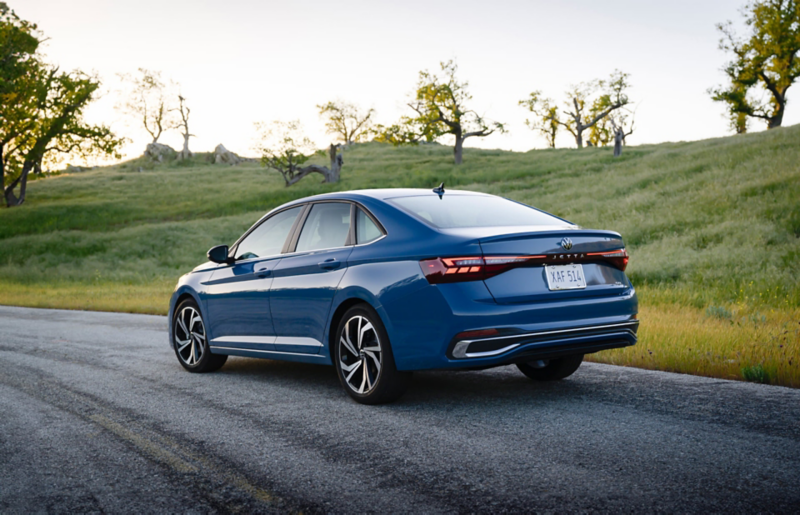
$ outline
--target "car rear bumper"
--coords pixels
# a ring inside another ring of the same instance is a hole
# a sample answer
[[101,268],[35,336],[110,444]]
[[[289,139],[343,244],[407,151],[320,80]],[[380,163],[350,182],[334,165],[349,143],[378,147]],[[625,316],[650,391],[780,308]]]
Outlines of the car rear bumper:
[[[542,359],[551,359],[570,354],[587,354],[603,350],[631,346],[637,342],[638,318],[638,302],[633,287],[616,294],[578,299],[554,295],[550,301],[515,304],[498,304],[481,290],[482,282],[445,285],[420,290],[417,294],[391,305],[385,305],[395,361],[399,370],[452,369],[485,368]],[[478,337],[459,336],[466,332],[490,332],[495,334]]]
[[510,334],[487,338],[465,339],[454,338],[447,352],[448,359],[467,360],[505,356],[525,357],[531,360],[553,358],[562,355],[591,352],[634,345],[637,340],[638,319],[624,322],[518,334]]

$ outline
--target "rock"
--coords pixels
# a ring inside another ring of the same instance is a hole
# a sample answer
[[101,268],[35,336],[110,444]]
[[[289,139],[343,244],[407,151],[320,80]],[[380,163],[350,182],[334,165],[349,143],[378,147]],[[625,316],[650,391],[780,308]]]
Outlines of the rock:
[[162,162],[175,159],[177,155],[176,151],[167,145],[159,143],[151,143],[147,145],[144,155],[157,162]]
[[213,155],[213,162],[216,164],[221,164],[236,165],[245,161],[245,160],[236,154],[228,150],[220,143],[215,149]]

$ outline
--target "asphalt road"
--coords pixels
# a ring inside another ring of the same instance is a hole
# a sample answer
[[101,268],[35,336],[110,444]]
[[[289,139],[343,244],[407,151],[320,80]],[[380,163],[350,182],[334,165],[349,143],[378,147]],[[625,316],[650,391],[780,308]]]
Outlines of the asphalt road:
[[184,372],[169,347],[164,317],[0,307],[0,513],[62,512],[444,512],[797,512],[800,508],[800,391],[796,390],[585,363],[573,377],[555,384],[534,384],[512,367],[476,372],[428,372],[416,374],[410,392],[394,405],[371,407],[354,404],[340,388],[333,368],[232,357],[218,373],[200,375]]

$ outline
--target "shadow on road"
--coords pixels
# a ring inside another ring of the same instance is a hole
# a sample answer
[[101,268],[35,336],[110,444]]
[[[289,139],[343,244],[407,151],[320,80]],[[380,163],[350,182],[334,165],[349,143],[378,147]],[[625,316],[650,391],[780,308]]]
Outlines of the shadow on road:
[[[508,401],[519,404],[537,404],[575,400],[587,400],[593,393],[601,395],[594,386],[580,380],[580,371],[570,378],[555,382],[534,382],[524,376],[513,366],[481,371],[431,371],[415,372],[408,392],[393,406],[422,406],[439,407],[443,405],[501,403]],[[340,385],[334,367],[250,358],[231,357],[223,368],[214,375],[222,376],[227,380],[242,380],[248,382],[295,389],[324,397],[337,398],[349,402]]]

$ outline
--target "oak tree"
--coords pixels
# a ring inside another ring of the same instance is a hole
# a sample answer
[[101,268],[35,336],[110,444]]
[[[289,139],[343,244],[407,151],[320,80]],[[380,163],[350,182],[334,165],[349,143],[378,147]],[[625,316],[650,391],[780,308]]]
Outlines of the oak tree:
[[769,129],[781,126],[787,102],[787,91],[800,76],[800,0],[757,0],[749,2],[742,11],[748,34],[742,39],[736,34],[730,21],[716,25],[722,35],[719,48],[734,55],[723,69],[728,81],[726,85],[708,90],[714,100],[727,104],[731,126],[739,133],[747,131],[746,117],[765,120]]
[[306,164],[315,154],[319,154],[310,139],[304,134],[303,129],[298,120],[286,122],[276,121],[270,124],[256,123],[259,140],[255,148],[261,155],[261,163],[266,167],[278,171],[283,177],[287,187],[297,182],[311,173],[320,173],[324,178],[323,182],[330,183],[338,182],[343,162],[342,154],[338,152],[338,145],[330,144],[328,151],[330,167],[313,164]]
[[539,132],[545,137],[549,147],[555,148],[556,140],[561,124],[559,117],[558,109],[552,99],[543,97],[541,91],[535,91],[530,94],[528,98],[518,102],[519,105],[527,108],[529,112],[534,116],[525,120],[525,124],[532,130]]
[[342,101],[332,101],[325,104],[317,105],[320,116],[324,118],[327,132],[340,137],[343,144],[348,145],[357,142],[362,141],[369,133],[372,126],[372,118],[375,113],[375,109],[371,108],[365,111],[354,104]]
[[[548,99],[540,99],[541,93],[535,90],[526,100],[520,101],[520,105],[527,108],[533,113],[538,113],[539,120],[536,126],[540,129],[548,124],[554,124],[564,128],[575,138],[576,146],[581,149],[584,145],[584,132],[593,127],[615,111],[622,108],[630,103],[627,92],[630,86],[629,81],[629,74],[617,70],[606,80],[598,80],[576,84],[567,91],[562,111],[564,118],[559,118],[557,110],[552,110],[552,101]],[[546,100],[549,113],[544,109]]]
[[397,124],[387,127],[379,127],[376,140],[396,144],[415,144],[422,140],[431,142],[449,134],[454,137],[454,161],[457,165],[462,163],[464,141],[471,137],[485,137],[495,132],[506,132],[502,123],[489,121],[467,106],[472,97],[468,90],[468,82],[463,82],[456,78],[457,66],[454,60],[440,63],[440,75],[426,71],[420,71],[415,92],[407,105],[414,113],[409,116],[403,116]]
[[88,157],[98,155],[111,155],[117,158],[122,139],[116,137],[107,126],[87,124],[83,118],[84,111],[94,98],[100,85],[96,78],[78,71],[61,72],[58,68],[45,64],[37,50],[42,40],[35,24],[22,20],[4,3],[0,3],[0,98],[0,163],[2,175],[4,199],[8,207],[19,206],[25,202],[28,176],[33,171],[40,171],[44,163],[56,163],[64,156]]

